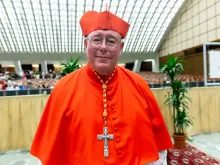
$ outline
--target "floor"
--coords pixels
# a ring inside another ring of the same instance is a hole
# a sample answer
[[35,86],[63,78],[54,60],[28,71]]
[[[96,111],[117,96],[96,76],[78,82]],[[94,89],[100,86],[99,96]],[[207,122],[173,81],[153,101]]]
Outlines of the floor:
[[202,134],[196,135],[191,138],[193,139],[187,142],[190,144],[201,151],[214,158],[220,161],[220,132],[216,133],[212,133]]
[[[196,135],[192,137],[188,140],[188,144],[189,143],[198,149],[204,152],[208,155],[220,160],[220,132],[218,133],[212,133],[202,134]],[[34,157],[29,154],[29,150],[18,150],[16,151],[9,151],[5,153],[1,153],[0,151],[0,165],[41,165],[41,163]]]

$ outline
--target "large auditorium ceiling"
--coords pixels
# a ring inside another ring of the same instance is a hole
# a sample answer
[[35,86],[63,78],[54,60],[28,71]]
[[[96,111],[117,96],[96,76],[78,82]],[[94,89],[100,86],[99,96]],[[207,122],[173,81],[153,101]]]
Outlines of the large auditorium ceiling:
[[84,52],[83,43],[83,36],[79,24],[79,20],[83,13],[89,10],[102,11],[106,10],[106,4],[109,11],[122,18],[130,24],[130,28],[125,40],[125,45],[123,51],[128,53],[137,52],[154,52],[157,48],[164,34],[175,15],[185,0],[103,0],[26,0],[0,0],[0,52],[23,53],[31,52],[55,53]]

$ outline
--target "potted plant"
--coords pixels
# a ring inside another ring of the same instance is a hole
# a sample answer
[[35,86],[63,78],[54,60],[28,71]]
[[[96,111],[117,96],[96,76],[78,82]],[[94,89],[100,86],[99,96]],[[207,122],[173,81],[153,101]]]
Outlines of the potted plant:
[[78,64],[80,57],[79,57],[74,60],[72,59],[74,58],[70,57],[70,60],[66,60],[66,63],[60,62],[60,66],[64,67],[63,68],[61,72],[61,75],[64,76],[80,68],[81,67],[80,64]]
[[172,92],[170,94],[170,91],[166,97],[165,102],[166,105],[172,107],[173,124],[174,128],[173,139],[174,137],[174,147],[177,148],[185,148],[186,141],[186,137],[187,137],[184,131],[184,128],[188,128],[189,126],[193,124],[192,119],[192,118],[189,114],[189,110],[188,101],[190,101],[190,99],[187,95],[187,89],[185,85],[185,83],[180,80],[176,79],[178,74],[182,74],[183,70],[183,64],[184,60],[181,60],[177,58],[179,57],[174,57],[170,54],[169,53],[168,58],[168,59],[166,63],[161,66],[160,72],[164,73],[168,76],[170,80],[170,84]]

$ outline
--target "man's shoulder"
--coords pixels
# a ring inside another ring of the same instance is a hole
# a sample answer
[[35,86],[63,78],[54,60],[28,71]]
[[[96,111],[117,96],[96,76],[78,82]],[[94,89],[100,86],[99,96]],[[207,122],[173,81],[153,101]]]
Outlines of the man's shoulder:
[[56,94],[68,94],[74,91],[75,89],[75,85],[76,87],[77,82],[79,82],[81,73],[82,73],[82,68],[79,69],[63,77],[58,81],[53,90],[53,93]]
[[142,83],[146,83],[146,82],[143,77],[142,77],[138,74],[137,73],[127,69],[123,67],[119,67],[120,72],[125,76],[129,77],[138,83],[141,82]]
[[145,81],[143,77],[142,77],[137,73],[129,70],[125,68],[120,67],[120,69],[119,70],[121,74],[119,74],[123,77],[121,78],[126,81],[126,84],[129,80],[131,82],[133,86],[134,86],[141,91],[145,93],[150,89],[147,82]]
[[56,85],[57,86],[62,86],[62,87],[70,84],[74,84],[76,81],[83,68],[82,68],[75,70],[75,71],[68,74],[61,78]]

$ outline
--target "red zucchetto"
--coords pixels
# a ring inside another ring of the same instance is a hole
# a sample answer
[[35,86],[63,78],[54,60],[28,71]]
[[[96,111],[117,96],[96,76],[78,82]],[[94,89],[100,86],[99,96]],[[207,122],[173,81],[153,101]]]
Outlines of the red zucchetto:
[[101,13],[94,11],[89,11],[85,13],[84,14],[80,19],[80,23],[83,35],[86,36],[91,32],[97,30],[110,30],[118,32],[121,36],[124,39],[128,31],[130,25],[122,19],[108,11],[100,12]]

